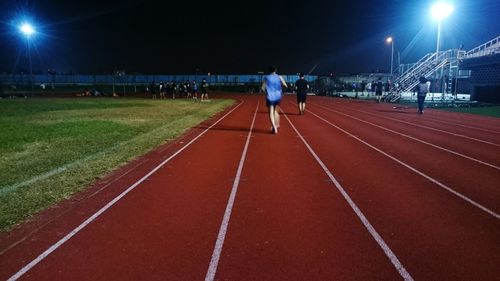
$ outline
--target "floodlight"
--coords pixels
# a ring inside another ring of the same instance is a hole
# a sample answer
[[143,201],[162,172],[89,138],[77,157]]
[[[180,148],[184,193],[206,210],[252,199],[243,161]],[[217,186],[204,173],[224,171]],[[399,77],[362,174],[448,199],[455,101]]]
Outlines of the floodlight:
[[453,5],[447,3],[439,2],[435,4],[434,4],[431,9],[431,13],[433,17],[434,18],[440,21],[448,16],[452,13],[454,9]]
[[19,28],[22,33],[26,36],[29,37],[36,32],[32,25],[28,23],[23,23]]
[[393,39],[392,37],[388,37],[386,40],[387,43],[392,43]]

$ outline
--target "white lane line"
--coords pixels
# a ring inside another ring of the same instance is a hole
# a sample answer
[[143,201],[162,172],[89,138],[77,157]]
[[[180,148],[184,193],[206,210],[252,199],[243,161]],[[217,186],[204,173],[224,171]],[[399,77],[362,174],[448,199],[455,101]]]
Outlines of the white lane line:
[[413,126],[435,131],[454,136],[467,139],[478,142],[498,147],[500,147],[500,144],[495,143],[475,138],[443,130],[430,127],[429,126],[421,125],[405,121],[400,120],[395,118],[388,117],[378,114],[377,114],[362,110],[354,110],[356,111],[368,114],[382,118],[387,119],[398,122]]
[[318,163],[323,169],[333,183],[356,214],[366,228],[380,247],[404,280],[414,280],[401,263],[397,257],[374,228],[359,208],[354,202],[341,185],[322,161],[304,138],[296,128],[286,114],[283,114],[288,121],[296,133],[300,138]]
[[244,163],[246,156],[252,133],[259,106],[259,102],[256,108],[249,132],[248,133],[247,138],[242,154],[237,171],[235,179],[233,183],[232,189],[225,211],[224,215],[218,235],[214,249],[208,269],[205,279],[205,281],[213,281],[216,273],[226,234],[231,214],[238,188]]
[[156,167],[143,177],[132,185],[127,189],[103,207],[98,211],[69,233],[29,263],[8,279],[8,281],[12,281],[18,279],[35,266],[66,242],[69,240],[84,228],[91,223],[103,213],[111,207],[122,198],[131,191],[157,171],[168,162],[179,154],[203,135],[209,130],[242,105],[245,102],[243,101],[227,113],[189,142],[168,158],[163,161]]
[[451,193],[487,213],[500,220],[500,215],[480,204],[476,202],[464,195],[454,190],[442,183],[411,166],[389,154],[374,146],[332,123],[318,115],[310,111],[308,112],[323,121],[339,130],[362,143],[393,160],[423,177],[432,182]]
[[16,241],[4,249],[0,251],[0,256],[1,256],[21,243],[25,241],[31,237],[31,236],[39,231],[49,224],[53,222],[82,204],[86,200],[94,196],[114,183],[134,170],[139,166],[150,160],[146,159],[146,160],[142,161],[135,165],[113,180],[100,188],[90,195],[84,198],[80,201],[73,207],[59,214],[30,232],[26,235],[20,239]]
[[482,131],[495,134],[500,134],[500,131],[496,131],[487,129],[479,128],[471,126],[461,124],[439,120],[428,118],[425,120],[432,122],[440,123],[454,126],[458,126],[461,127],[475,130]]
[[107,154],[111,154],[118,149],[122,149],[138,139],[144,137],[157,131],[167,126],[169,126],[165,125],[147,133],[130,139],[126,141],[121,142],[115,145],[104,150],[80,159],[74,161],[61,166],[42,174],[33,177],[22,182],[19,182],[11,185],[5,186],[0,186],[0,197],[4,196],[16,191],[20,188],[33,184],[39,181],[44,180],[53,176],[82,165],[86,164],[90,161]]
[[401,136],[411,139],[416,141],[433,147],[447,152],[473,161],[490,167],[495,169],[500,170],[500,167],[480,160],[460,153],[440,146],[436,145],[414,137],[393,130],[373,123],[366,121],[348,114],[319,105],[314,105],[323,108],[329,111],[337,113],[351,118],[359,121],[379,128]]

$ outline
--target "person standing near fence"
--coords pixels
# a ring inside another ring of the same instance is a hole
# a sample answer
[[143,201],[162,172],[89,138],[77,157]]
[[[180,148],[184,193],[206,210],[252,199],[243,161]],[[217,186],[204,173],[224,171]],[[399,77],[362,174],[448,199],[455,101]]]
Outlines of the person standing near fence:
[[424,103],[426,96],[429,91],[431,83],[425,77],[421,76],[419,79],[419,83],[417,86],[417,96],[418,108],[418,112],[419,114],[423,114]]
[[280,126],[279,105],[281,101],[283,92],[282,91],[282,87],[287,87],[287,85],[283,78],[276,73],[277,69],[276,66],[270,66],[269,69],[270,74],[264,77],[263,82],[261,88],[266,94],[266,104],[269,110],[269,118],[272,126],[271,129],[272,133],[277,134]]
[[303,115],[305,112],[306,100],[307,96],[307,92],[309,89],[309,85],[307,81],[306,79],[305,81],[305,76],[302,72],[299,76],[300,77],[295,83],[295,89],[297,96],[297,103],[299,111],[299,115]]
[[165,97],[165,85],[162,80],[161,80],[159,84],[159,93],[160,99],[164,99]]
[[197,81],[193,81],[191,85],[192,85],[193,99],[196,100],[198,99],[198,86],[196,82]]
[[153,80],[150,85],[150,91],[153,99],[156,99],[156,85],[154,80]]
[[201,85],[201,101],[208,101],[208,84],[206,80],[204,79],[203,78]]

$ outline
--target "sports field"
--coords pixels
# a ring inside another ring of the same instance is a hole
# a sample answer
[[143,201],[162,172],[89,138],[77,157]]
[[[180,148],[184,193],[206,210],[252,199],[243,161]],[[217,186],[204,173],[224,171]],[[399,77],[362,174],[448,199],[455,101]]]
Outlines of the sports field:
[[0,137],[0,230],[6,230],[35,212],[72,195],[123,164],[163,143],[173,140],[184,132],[232,103],[230,100],[218,100],[208,103],[198,103],[183,99],[175,100],[115,99],[15,99],[0,100],[0,126],[2,130]]
[[500,119],[489,117],[430,109],[420,116],[413,107],[396,107],[392,104],[309,96],[305,115],[298,115],[294,97],[286,96],[282,102],[281,126],[278,134],[271,134],[267,111],[262,95],[230,96],[238,101],[233,106],[194,127],[182,136],[138,158],[91,185],[84,191],[35,216],[30,222],[0,235],[0,279],[21,280],[497,280],[500,253]]
[[500,118],[500,106],[485,106],[483,107],[479,107],[459,108],[442,108],[445,110],[456,112],[460,112],[465,113],[474,114],[486,116],[490,116]]

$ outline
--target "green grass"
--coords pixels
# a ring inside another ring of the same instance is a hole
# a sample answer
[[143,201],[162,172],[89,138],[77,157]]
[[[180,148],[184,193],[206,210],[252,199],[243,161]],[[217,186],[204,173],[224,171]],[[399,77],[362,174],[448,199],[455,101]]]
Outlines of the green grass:
[[158,100],[89,98],[91,99],[28,99],[0,100],[0,231],[6,231],[35,213],[62,200],[83,189],[116,168],[162,144],[177,137],[191,127],[210,117],[234,102],[229,100],[214,100],[210,103],[198,103],[182,99],[163,101]]
[[500,106],[486,106],[482,107],[471,107],[467,108],[463,107],[453,108],[441,108],[444,110],[456,112],[468,113],[473,114],[479,115],[496,117],[500,118]]

